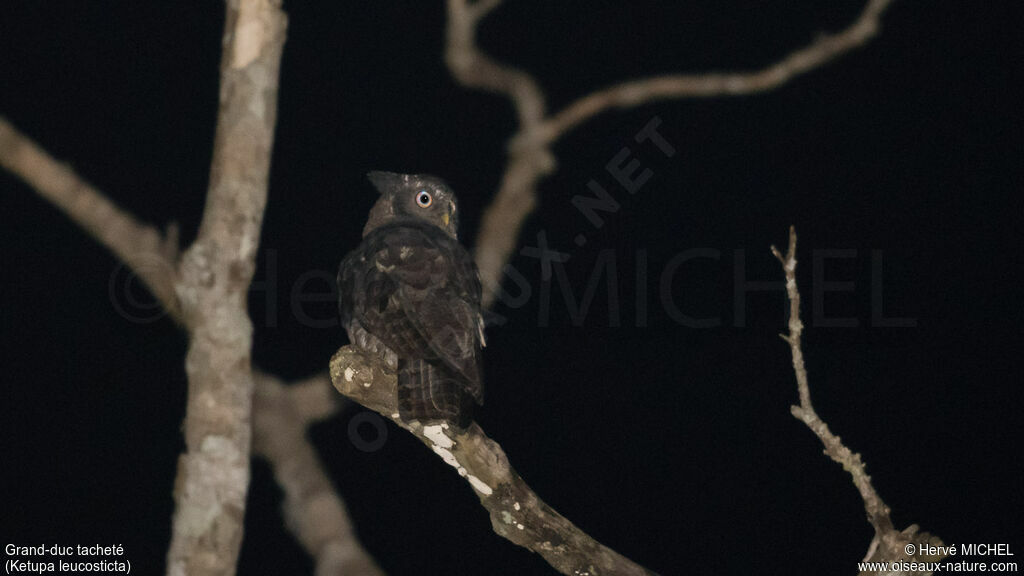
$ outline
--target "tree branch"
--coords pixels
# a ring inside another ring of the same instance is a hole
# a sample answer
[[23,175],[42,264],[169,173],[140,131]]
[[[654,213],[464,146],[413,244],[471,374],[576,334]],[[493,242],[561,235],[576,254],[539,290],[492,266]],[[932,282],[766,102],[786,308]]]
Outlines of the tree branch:
[[630,81],[596,91],[577,100],[544,122],[541,128],[543,142],[553,142],[572,129],[592,117],[611,108],[629,108],[660,100],[701,97],[740,96],[772,90],[805,73],[821,67],[830,61],[864,44],[877,34],[880,27],[880,17],[893,0],[870,0],[856,21],[838,34],[821,36],[810,45],[791,53],[775,63],[756,71],[735,73],[675,74]]
[[858,19],[840,33],[822,37],[813,43],[758,71],[742,73],[718,73],[660,76],[623,83],[588,94],[552,116],[545,112],[544,93],[534,78],[526,72],[495,62],[482,53],[474,42],[479,21],[499,5],[502,0],[448,0],[446,62],[453,77],[463,86],[505,94],[516,108],[520,126],[508,143],[508,161],[498,192],[484,213],[475,248],[475,257],[483,286],[483,302],[486,308],[493,303],[499,290],[504,268],[515,249],[522,224],[536,207],[538,182],[555,170],[556,160],[550,146],[570,130],[609,108],[628,108],[664,99],[745,95],[774,89],[802,74],[817,68],[867,42],[878,32],[881,16],[893,0],[869,0]]
[[[938,547],[944,546],[939,538],[926,532],[921,532],[916,524],[901,531],[895,529],[890,518],[890,510],[875,491],[859,454],[851,452],[817,415],[811,403],[807,374],[801,347],[803,325],[800,318],[800,298],[796,278],[796,254],[797,236],[794,228],[790,226],[788,248],[785,256],[773,245],[770,250],[782,265],[785,274],[787,295],[790,303],[790,316],[788,326],[788,335],[780,335],[790,346],[800,401],[800,406],[791,406],[791,413],[808,427],[821,441],[825,448],[825,454],[838,463],[850,474],[863,501],[869,522],[876,532],[864,561],[938,562],[947,554],[933,555],[921,551],[922,544]],[[913,543],[916,547],[916,554],[906,554],[906,545]],[[911,574],[908,572],[895,572],[891,574]]]
[[545,112],[544,95],[535,80],[528,74],[515,68],[497,63],[481,52],[475,44],[476,27],[481,19],[501,4],[501,0],[479,0],[473,4],[465,0],[448,0],[447,39],[445,61],[456,80],[463,85],[503,94],[511,99],[518,113],[520,124],[527,126],[535,125],[543,119]]
[[472,4],[465,0],[447,0],[448,16],[445,60],[454,78],[464,86],[500,93],[509,98],[518,113],[519,129],[508,147],[509,158],[498,193],[484,213],[475,246],[475,258],[483,287],[482,301],[485,308],[492,305],[500,286],[503,269],[516,245],[522,224],[536,206],[536,183],[555,169],[555,160],[550,148],[535,137],[545,116],[544,94],[531,75],[515,68],[498,63],[484,55],[475,44],[476,29],[481,18],[501,4],[501,0],[479,0]]
[[[114,203],[103,193],[88,183],[67,165],[60,162],[0,115],[0,166],[25,182],[39,195],[64,212],[72,222],[80,226],[96,240],[131,268],[153,294],[170,294],[169,298],[160,300],[177,324],[184,327],[174,288],[177,276],[178,257],[176,225],[168,225],[166,234],[161,235],[154,226],[140,222],[136,217]],[[337,412],[339,406],[338,397],[333,394],[328,374],[324,373],[289,385],[288,389],[296,409],[296,415],[305,424],[325,419]],[[273,378],[256,370],[257,375]]]
[[330,367],[331,379],[340,393],[392,420],[422,441],[467,480],[490,515],[492,527],[496,533],[514,543],[539,554],[552,566],[564,574],[576,576],[589,574],[644,575],[655,574],[593,539],[541,500],[513,469],[499,444],[487,437],[479,426],[473,422],[463,433],[449,428],[446,424],[423,426],[416,422],[408,425],[399,418],[397,406],[397,377],[383,371],[378,362],[352,346],[344,346],[333,356]]
[[[344,505],[336,495],[319,493],[315,496],[316,502],[328,502],[322,506],[310,506],[312,496],[308,486],[330,486],[319,481],[327,476],[304,434],[284,433],[327,418],[337,412],[341,403],[331,387],[327,375],[323,374],[284,387],[284,394],[271,385],[279,379],[256,370],[256,397],[253,405],[254,441],[253,451],[268,460],[280,481],[287,502],[297,502],[286,513],[290,528],[319,566],[327,566],[320,574],[354,573],[332,571],[340,566],[358,565],[358,556],[368,557],[351,530],[345,529],[350,523]],[[67,166],[58,161],[0,116],[0,165],[24,181],[128,265],[142,279],[153,294],[170,295],[159,300],[169,311],[170,318],[182,326],[182,317],[174,292],[177,263],[177,243],[173,225],[162,239],[154,226],[142,223],[84,180]],[[360,551],[355,554],[339,553],[354,548]],[[353,538],[346,544],[342,539],[346,536]],[[306,538],[303,534],[320,535]]]
[[266,199],[270,160],[276,117],[280,57],[285,39],[286,19],[277,0],[227,0],[221,69],[220,105],[207,201],[197,239],[182,257],[175,289],[191,339],[185,362],[189,388],[184,429],[187,452],[180,456],[174,494],[176,503],[168,561],[168,575],[234,575],[243,534],[245,505],[249,479],[253,379],[251,364],[252,325],[246,310],[246,295],[253,274]]
[[[292,409],[296,418],[296,422],[305,427],[317,422],[328,419],[338,412],[348,401],[343,397],[338,396],[334,391],[328,374],[324,372],[301,381],[290,383],[286,389]],[[263,378],[276,379],[276,377],[256,370],[257,378]]]
[[176,231],[163,237],[154,227],[139,222],[76,174],[70,167],[57,161],[5,119],[0,116],[0,166],[19,177],[45,199],[61,210],[122,261],[127,264],[146,285],[175,322],[181,322],[181,312],[174,290],[178,251]]
[[323,398],[322,405],[329,406],[339,397],[327,386],[326,375],[302,383],[285,386],[277,378],[257,373],[254,401],[253,452],[273,463],[274,475],[284,492],[283,510],[287,526],[315,560],[317,575],[352,575],[375,576],[384,574],[360,545],[344,504],[335,492],[332,483],[322,468],[315,451],[305,438],[307,424],[330,413],[326,410],[314,416],[307,407],[314,396]]

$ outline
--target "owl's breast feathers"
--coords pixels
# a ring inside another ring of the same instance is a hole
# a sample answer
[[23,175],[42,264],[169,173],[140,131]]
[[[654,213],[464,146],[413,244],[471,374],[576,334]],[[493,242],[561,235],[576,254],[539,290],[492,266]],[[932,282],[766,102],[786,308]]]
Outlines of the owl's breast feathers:
[[359,345],[354,335],[361,328],[387,346],[399,359],[400,399],[403,395],[402,362],[423,361],[429,366],[435,380],[447,381],[482,404],[481,349],[484,344],[480,281],[474,262],[466,250],[453,238],[429,223],[403,219],[380,227],[367,235],[359,246],[345,257],[340,266],[338,278],[341,295],[339,306],[343,323],[353,343]]

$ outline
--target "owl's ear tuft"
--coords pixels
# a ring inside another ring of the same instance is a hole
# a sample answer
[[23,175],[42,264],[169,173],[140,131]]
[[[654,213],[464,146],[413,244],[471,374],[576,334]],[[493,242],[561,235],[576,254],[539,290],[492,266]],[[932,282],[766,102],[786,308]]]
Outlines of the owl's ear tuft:
[[396,190],[402,183],[404,175],[392,172],[378,171],[372,171],[367,174],[367,178],[380,194],[384,194]]

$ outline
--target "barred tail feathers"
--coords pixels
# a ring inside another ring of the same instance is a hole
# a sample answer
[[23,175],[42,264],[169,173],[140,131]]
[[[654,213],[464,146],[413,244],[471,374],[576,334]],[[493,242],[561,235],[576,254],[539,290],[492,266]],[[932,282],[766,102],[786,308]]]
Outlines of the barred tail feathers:
[[466,390],[466,386],[450,368],[420,359],[410,360],[398,359],[398,384],[397,388],[399,415],[403,421],[418,420],[422,422],[442,420],[453,423],[464,429],[472,420],[473,398]]

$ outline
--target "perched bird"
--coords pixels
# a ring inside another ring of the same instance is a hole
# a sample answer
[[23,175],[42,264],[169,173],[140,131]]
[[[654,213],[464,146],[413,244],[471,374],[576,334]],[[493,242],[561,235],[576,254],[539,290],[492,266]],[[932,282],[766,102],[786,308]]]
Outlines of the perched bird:
[[409,175],[385,172],[370,172],[367,177],[381,195],[371,210],[363,232],[363,241],[341,261],[338,276],[341,322],[354,346],[380,357],[389,371],[397,372],[398,414],[403,421],[449,422],[463,429],[471,420],[473,401],[483,404],[481,349],[485,345],[479,276],[472,258],[457,240],[458,212],[455,194],[441,179],[427,175]]

